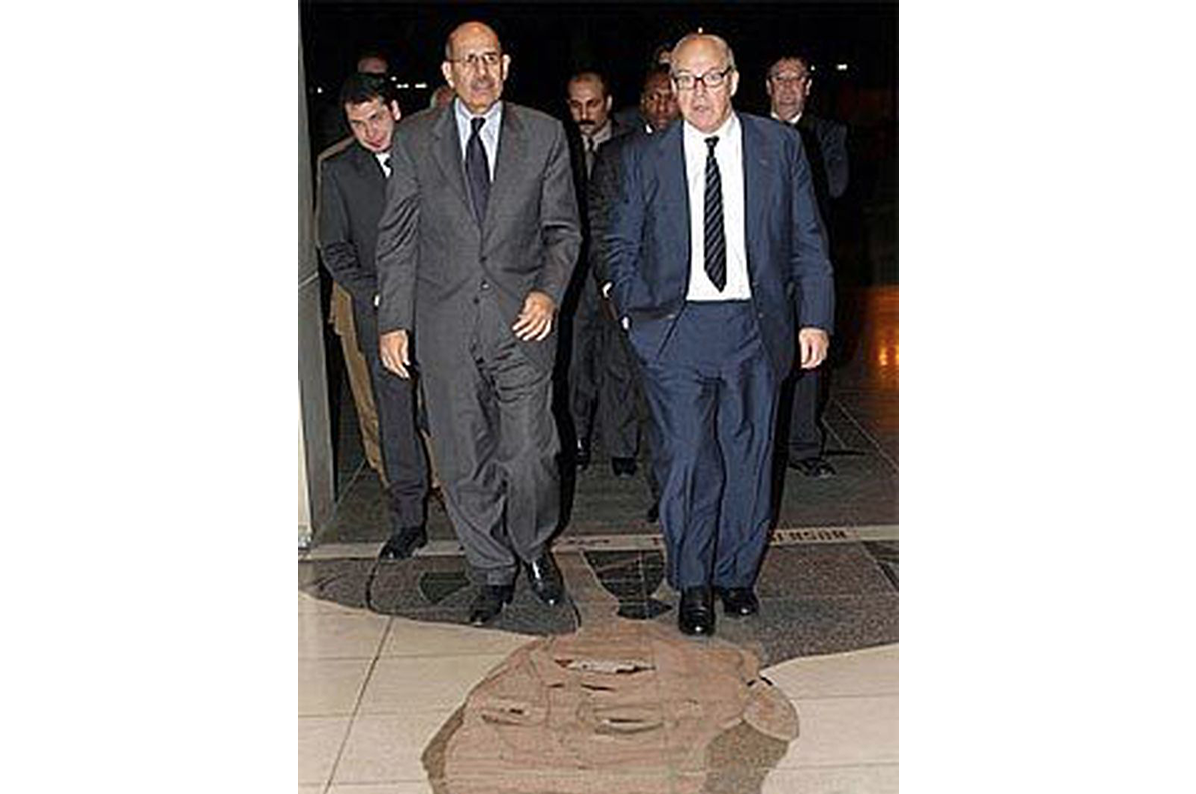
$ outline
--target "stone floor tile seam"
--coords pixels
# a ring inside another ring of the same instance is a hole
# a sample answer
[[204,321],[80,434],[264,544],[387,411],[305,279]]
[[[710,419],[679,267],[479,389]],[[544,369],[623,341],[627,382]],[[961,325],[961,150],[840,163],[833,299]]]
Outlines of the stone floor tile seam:
[[[817,763],[799,762],[776,767],[775,769],[788,771],[797,770],[823,770],[846,769],[881,768],[890,767],[899,768],[899,761],[872,761],[862,760],[848,763],[839,762]],[[800,736],[794,741],[800,743]]]
[[899,471],[899,467],[896,461],[891,458],[879,442],[854,416],[847,408],[840,403],[837,403],[842,413],[868,440],[874,447],[876,451],[892,468],[895,473]]
[[394,621],[394,617],[388,617],[387,622],[375,652],[357,695],[344,737],[343,737],[331,767],[325,789],[326,792],[332,785],[349,739],[353,726],[359,714],[364,696],[389,634]]
[[322,720],[337,719],[335,720],[343,719],[345,722],[344,732],[340,740],[335,758],[328,774],[328,778],[322,783],[315,783],[301,784],[307,786],[320,786],[325,793],[331,786],[336,766],[343,752],[352,728],[353,718],[340,715],[334,717],[310,716],[300,715],[298,718],[300,727],[304,720],[311,719]]
[[[769,545],[818,545],[840,543],[857,543],[863,540],[898,539],[899,524],[880,524],[870,521],[861,521],[857,524],[805,525],[778,524],[774,531],[783,531],[808,535],[841,533],[842,537],[813,537],[790,539],[781,544],[771,543]],[[298,562],[326,562],[374,558],[383,541],[324,544],[326,551],[321,552],[319,546],[298,554]],[[622,535],[598,535],[585,537],[588,544],[602,543],[604,547],[596,549],[575,548],[571,545],[560,549],[560,553],[579,554],[587,550],[608,551],[657,550],[655,545],[660,536],[659,530],[647,533]],[[444,556],[463,557],[463,551],[436,550],[430,554],[426,547],[415,553],[413,560]],[[644,549],[640,546],[646,539],[652,541],[654,545],[652,549]],[[617,543],[628,544],[623,548],[618,548]],[[459,550],[460,543],[452,542]],[[860,533],[868,533],[866,538]]]

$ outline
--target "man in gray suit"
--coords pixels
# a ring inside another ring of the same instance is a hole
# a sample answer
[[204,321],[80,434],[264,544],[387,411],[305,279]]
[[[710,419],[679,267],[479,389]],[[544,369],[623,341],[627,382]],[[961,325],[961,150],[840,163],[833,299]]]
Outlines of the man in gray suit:
[[480,626],[495,618],[510,599],[520,563],[526,570],[531,590],[549,606],[563,598],[563,583],[547,547],[559,519],[558,436],[550,407],[552,371],[557,341],[556,313],[578,257],[581,235],[564,130],[560,122],[538,111],[499,100],[511,61],[490,26],[468,21],[449,34],[442,71],[457,97],[450,105],[417,113],[400,124],[393,138],[386,207],[379,225],[377,258],[381,299],[378,316],[382,360],[387,367],[404,378],[415,361],[423,377],[431,435],[448,511],[479,586],[469,621]]

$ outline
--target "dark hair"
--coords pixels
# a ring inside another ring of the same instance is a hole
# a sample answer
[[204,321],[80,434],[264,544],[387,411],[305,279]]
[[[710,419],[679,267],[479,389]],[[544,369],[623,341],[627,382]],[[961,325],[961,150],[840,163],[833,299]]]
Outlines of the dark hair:
[[357,105],[379,99],[386,105],[397,100],[397,93],[390,80],[385,76],[366,73],[355,73],[343,82],[339,96],[341,105]]
[[641,85],[641,91],[647,88],[649,81],[653,78],[659,76],[666,78],[671,78],[671,70],[669,65],[663,64],[655,64],[647,71]]
[[781,61],[797,61],[801,62],[806,71],[808,77],[813,71],[813,63],[807,55],[799,52],[792,52],[794,53],[784,54],[774,59],[769,66],[766,73],[766,78],[771,78],[775,68]]

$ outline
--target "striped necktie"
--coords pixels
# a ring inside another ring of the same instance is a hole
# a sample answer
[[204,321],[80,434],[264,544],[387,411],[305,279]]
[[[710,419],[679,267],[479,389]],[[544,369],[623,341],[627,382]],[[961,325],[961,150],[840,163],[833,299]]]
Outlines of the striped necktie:
[[726,248],[724,231],[721,180],[718,164],[714,152],[719,137],[713,136],[706,139],[708,150],[705,173],[704,241],[705,253],[705,270],[712,283],[721,292],[726,286]]

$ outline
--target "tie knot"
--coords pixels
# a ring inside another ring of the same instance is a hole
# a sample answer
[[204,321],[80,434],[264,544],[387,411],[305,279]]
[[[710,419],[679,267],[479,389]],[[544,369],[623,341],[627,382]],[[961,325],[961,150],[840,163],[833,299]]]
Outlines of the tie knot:
[[472,131],[472,135],[478,135],[486,120],[485,117],[475,117],[471,119]]
[[707,144],[708,148],[708,153],[713,155],[714,150],[717,143],[719,139],[718,136],[712,136],[705,139],[705,143]]

